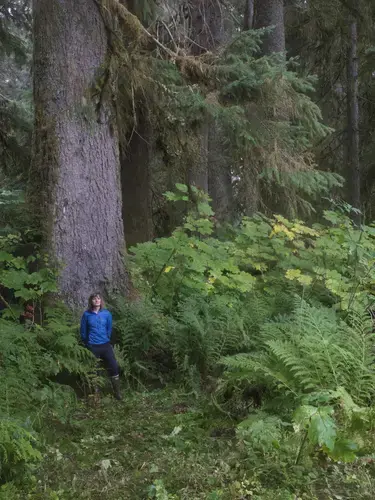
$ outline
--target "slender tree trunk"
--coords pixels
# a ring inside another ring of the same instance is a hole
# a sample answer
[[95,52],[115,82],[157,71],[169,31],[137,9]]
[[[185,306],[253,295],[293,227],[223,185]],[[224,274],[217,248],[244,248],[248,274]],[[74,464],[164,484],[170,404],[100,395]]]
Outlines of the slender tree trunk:
[[253,28],[254,16],[254,0],[245,0],[244,24],[243,30],[246,31],[250,30]]
[[260,184],[258,178],[258,172],[254,169],[252,165],[247,159],[244,164],[245,169],[243,182],[245,183],[244,206],[244,214],[249,217],[253,216],[255,214],[260,210],[261,202],[261,189]]
[[285,52],[285,39],[284,16],[284,5],[283,0],[255,0],[255,27],[256,29],[273,27],[272,31],[264,37],[263,46],[262,48],[263,54],[268,55],[274,53]]
[[[33,193],[39,189],[37,202],[43,219],[45,244],[53,260],[61,265],[59,284],[61,294],[71,306],[84,306],[89,294],[96,290],[126,288],[126,275],[123,269],[122,254],[124,247],[123,223],[121,213],[121,197],[118,140],[111,98],[104,85],[108,76],[108,65],[110,58],[108,33],[97,5],[93,0],[33,0],[34,30],[34,86],[35,120],[34,152],[32,171]],[[98,81],[102,88],[98,91]]]
[[209,131],[207,122],[200,127],[198,134],[198,146],[195,160],[192,165],[188,166],[186,174],[186,182],[191,185],[193,185],[206,192],[208,191],[208,135]]
[[[270,55],[274,53],[285,53],[285,47],[284,7],[284,0],[254,0],[254,17],[253,22],[255,29],[272,28],[270,32],[264,35],[262,49],[263,55]],[[244,162],[244,170],[242,182],[244,183],[243,208],[246,215],[251,216],[259,210],[261,202],[261,188],[258,176],[262,169],[267,167],[263,160],[257,157],[253,151],[250,155],[245,155]],[[245,30],[246,28],[246,16],[248,16],[249,7],[246,3],[245,20]]]
[[[349,39],[347,59],[347,113],[348,131],[347,152],[349,187],[349,198],[351,205],[355,208],[360,209],[361,205],[360,185],[361,181],[361,177],[359,155],[359,115],[358,92],[358,66],[357,43],[357,24],[356,20],[351,20],[349,28]],[[359,225],[361,218],[359,214],[354,214],[353,219]]]
[[[226,157],[223,136],[218,123],[207,116],[207,121],[201,127],[201,153],[198,161],[188,173],[188,178],[211,195],[213,207],[219,220],[230,219],[233,204],[231,176],[228,162]],[[192,24],[193,32],[191,37],[196,43],[192,45],[192,51],[196,56],[206,51],[217,51],[225,41],[227,34],[227,28],[223,13],[223,8],[219,1],[213,0],[196,0]]]
[[213,122],[209,130],[208,143],[208,191],[212,201],[212,205],[216,218],[220,221],[231,221],[233,213],[233,192],[232,179],[230,167],[230,160],[229,153],[225,144],[223,131],[218,123]]
[[[190,36],[193,41],[191,48],[192,55],[199,55],[207,51],[216,51],[225,40],[225,24],[223,15],[222,6],[218,0],[193,0],[193,6],[192,31]],[[209,175],[212,179],[212,172],[209,174],[209,169],[213,166],[209,159],[209,151],[212,147],[220,149],[221,145],[214,144],[215,132],[211,130],[217,126],[208,116],[206,122],[201,126],[200,154],[197,159],[187,173],[187,177],[188,181],[199,186],[207,192],[209,188]]]
[[191,23],[192,23],[192,31],[190,37],[192,39],[191,52],[195,55],[199,55],[207,51],[214,51],[223,43],[225,36],[225,25],[223,15],[222,6],[218,0],[192,0],[192,11],[193,15]]
[[[198,56],[214,48],[216,44],[216,28],[220,21],[220,11],[219,4],[209,0],[193,0],[192,4],[193,10],[192,9],[191,30],[190,37],[192,41],[190,49],[191,54]],[[208,192],[208,123],[204,122],[197,132],[198,140],[198,150],[195,160],[192,164],[187,166],[186,175],[186,182]]]
[[127,150],[121,152],[121,168],[123,203],[123,214],[125,237],[127,246],[130,247],[139,243],[152,240],[154,231],[152,217],[152,211],[150,181],[150,165],[152,150],[152,143],[153,139],[150,125],[148,123],[147,116],[139,115],[137,130],[134,132]]

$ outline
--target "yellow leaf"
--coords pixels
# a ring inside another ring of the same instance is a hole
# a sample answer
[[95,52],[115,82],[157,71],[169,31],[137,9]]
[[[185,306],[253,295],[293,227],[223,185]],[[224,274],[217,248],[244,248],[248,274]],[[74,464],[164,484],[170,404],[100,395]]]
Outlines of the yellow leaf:
[[300,284],[305,285],[307,286],[311,284],[313,280],[312,279],[309,275],[304,275],[302,274],[300,269],[291,269],[286,272],[285,277],[290,280],[297,280]]
[[271,237],[276,234],[280,233],[284,233],[290,240],[293,240],[295,238],[295,234],[286,227],[285,225],[281,224],[275,224],[273,227],[273,231],[271,232],[270,237]]
[[169,272],[176,267],[173,266],[170,266],[166,267],[164,271],[165,273],[169,273]]
[[303,285],[305,285],[307,286],[311,284],[313,280],[311,279],[313,278],[307,275],[301,275],[301,276],[297,278],[298,282]]
[[308,235],[317,237],[319,236],[319,232],[311,228],[304,226],[303,223],[297,223],[292,227],[292,231],[301,235]]
[[290,280],[298,279],[301,275],[301,270],[299,269],[290,269],[286,271],[285,277]]
[[290,224],[290,223],[287,219],[280,215],[276,214],[275,216],[274,214],[274,217],[276,220],[284,225]]

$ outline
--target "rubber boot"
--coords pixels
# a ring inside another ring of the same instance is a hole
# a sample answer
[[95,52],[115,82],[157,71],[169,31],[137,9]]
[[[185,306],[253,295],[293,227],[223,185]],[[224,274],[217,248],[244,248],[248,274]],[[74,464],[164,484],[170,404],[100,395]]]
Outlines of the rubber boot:
[[122,400],[122,397],[120,391],[120,384],[119,375],[116,376],[112,377],[111,378],[112,387],[113,389],[115,398],[118,400]]

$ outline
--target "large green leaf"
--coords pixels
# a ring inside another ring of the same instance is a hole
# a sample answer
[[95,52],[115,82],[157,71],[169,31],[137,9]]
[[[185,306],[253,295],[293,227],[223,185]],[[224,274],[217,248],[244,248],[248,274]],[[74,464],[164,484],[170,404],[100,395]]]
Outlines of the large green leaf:
[[296,431],[307,430],[308,432],[309,441],[314,445],[319,445],[320,447],[324,447],[328,450],[333,450],[336,438],[336,424],[332,417],[333,412],[333,408],[328,406],[318,407],[307,405],[303,405],[297,409],[294,415],[294,427]]
[[330,451],[334,449],[337,434],[336,429],[336,425],[331,415],[333,413],[333,409],[330,407],[323,407],[318,409],[316,413],[311,416],[308,432],[309,439],[312,444],[318,445],[325,448]]
[[356,453],[358,452],[359,448],[358,444],[353,441],[346,439],[339,439],[335,441],[334,446],[332,450],[327,450],[329,455],[332,459],[336,461],[347,462],[353,462],[356,458]]

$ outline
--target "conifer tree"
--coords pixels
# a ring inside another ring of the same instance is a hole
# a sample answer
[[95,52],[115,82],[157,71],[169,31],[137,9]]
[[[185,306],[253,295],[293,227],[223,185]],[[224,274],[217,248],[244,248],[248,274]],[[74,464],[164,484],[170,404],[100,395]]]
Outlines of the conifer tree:
[[56,264],[61,266],[59,282],[61,294],[73,306],[83,306],[92,290],[103,290],[107,287],[118,289],[125,288],[126,282],[121,253],[124,249],[123,223],[121,213],[121,197],[118,137],[113,106],[112,56],[110,42],[110,30],[104,20],[105,13],[97,4],[87,0],[70,0],[63,2],[56,0],[33,0],[34,29],[34,82],[35,128],[33,167],[33,201],[38,206],[44,233],[45,246]]

